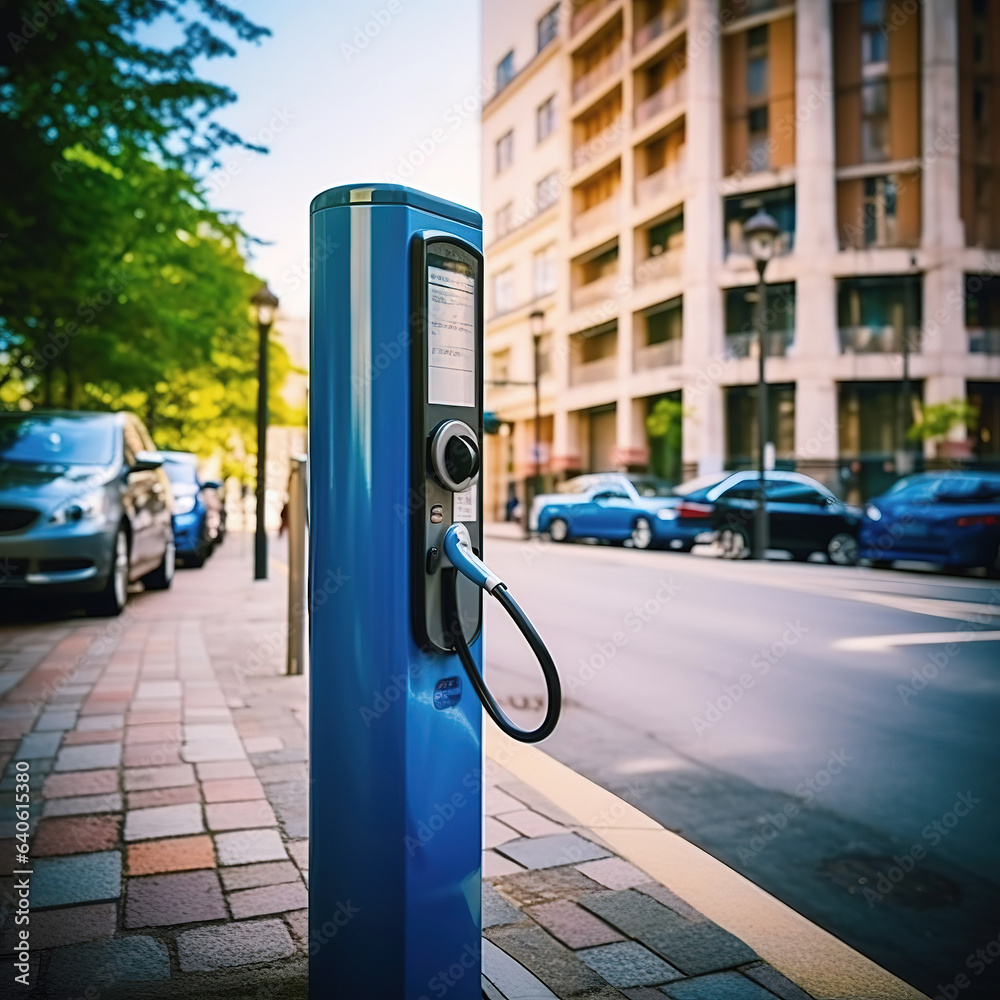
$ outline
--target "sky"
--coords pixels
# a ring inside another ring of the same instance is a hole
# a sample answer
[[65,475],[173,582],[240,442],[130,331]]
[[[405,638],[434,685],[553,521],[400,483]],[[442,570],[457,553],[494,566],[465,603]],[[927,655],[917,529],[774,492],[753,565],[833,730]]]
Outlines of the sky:
[[292,325],[308,316],[308,225],[310,200],[323,190],[340,184],[385,181],[402,182],[478,209],[480,204],[479,117],[483,87],[480,76],[479,4],[470,0],[281,0],[243,0],[236,5],[251,21],[269,27],[273,34],[256,45],[239,43],[236,57],[208,60],[197,65],[200,76],[233,88],[239,100],[218,113],[217,120],[250,141],[270,148],[267,156],[236,149],[225,153],[223,167],[207,177],[212,206],[237,212],[244,229],[269,245],[253,247],[252,269],[266,279],[281,302],[280,311]]

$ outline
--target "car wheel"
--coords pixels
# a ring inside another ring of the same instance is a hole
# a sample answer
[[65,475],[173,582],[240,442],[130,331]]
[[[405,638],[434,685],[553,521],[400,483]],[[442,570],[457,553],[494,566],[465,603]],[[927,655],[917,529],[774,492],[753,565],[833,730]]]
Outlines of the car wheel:
[[857,539],[851,534],[847,532],[839,532],[830,539],[827,546],[827,554],[831,563],[843,566],[852,566],[857,564],[859,553],[859,547]]
[[634,522],[630,536],[633,548],[643,550],[651,548],[653,540],[653,533],[651,524],[647,518],[640,517]]
[[150,573],[143,577],[143,582],[147,590],[166,590],[170,588],[174,577],[176,562],[176,552],[174,540],[171,536],[166,545],[163,559],[159,567]]
[[892,560],[877,559],[871,561],[872,567],[878,569],[890,569],[892,566]]
[[119,527],[115,537],[112,564],[104,589],[86,601],[86,610],[91,616],[112,617],[119,615],[127,602],[130,573],[130,551],[128,535],[124,527]]
[[565,542],[569,540],[570,535],[568,523],[564,519],[556,517],[550,523],[548,529],[548,533],[553,542]]
[[736,560],[748,558],[751,550],[748,536],[741,528],[725,529],[720,533],[719,539],[722,558]]
[[793,561],[804,562],[808,561],[811,554],[811,551],[793,551],[790,553]]

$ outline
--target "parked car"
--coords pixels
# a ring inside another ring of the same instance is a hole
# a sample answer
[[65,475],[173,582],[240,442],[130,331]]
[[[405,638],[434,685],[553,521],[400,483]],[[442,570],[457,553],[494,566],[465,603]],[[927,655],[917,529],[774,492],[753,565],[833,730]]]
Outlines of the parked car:
[[[858,561],[858,529],[863,515],[861,509],[844,503],[819,482],[799,473],[775,470],[765,473],[766,506],[770,531],[770,548],[788,551],[794,559],[804,561],[815,552],[823,552],[831,562],[841,565],[852,565]],[[689,521],[699,521],[715,530],[722,557],[733,559],[745,558],[750,554],[760,475],[755,471],[745,471],[732,474],[715,483],[688,492],[678,510],[678,518]]]
[[539,531],[539,514],[544,507],[553,503],[566,503],[581,502],[599,483],[609,481],[618,483],[624,474],[609,472],[602,473],[586,474],[568,479],[557,486],[557,492],[549,494],[539,494],[533,497],[529,513],[529,530]]
[[175,559],[170,485],[146,427],[131,413],[92,413],[61,411],[0,412],[0,588],[19,590],[41,598],[54,594],[80,594],[90,615],[118,615],[126,605],[129,583],[141,579],[148,589],[169,589],[173,578]]
[[178,557],[187,565],[197,568],[202,566],[217,544],[221,542],[223,530],[223,515],[220,497],[221,485],[217,482],[200,479],[198,473],[198,457],[191,452],[163,451],[164,469],[171,483],[174,496],[173,523]]
[[924,472],[903,478],[887,491],[868,503],[860,533],[861,556],[879,567],[889,566],[894,560],[931,562],[950,570],[984,567],[992,574],[1000,573],[1000,473],[971,471]]
[[706,525],[680,521],[675,512],[682,503],[686,485],[675,488],[665,481],[652,476],[632,476],[616,473],[602,473],[578,478],[573,484],[585,487],[568,493],[547,495],[537,512],[537,528],[559,542],[587,538],[617,542],[631,541],[633,547],[643,549],[666,546],[681,550],[690,550],[698,533],[705,531]]

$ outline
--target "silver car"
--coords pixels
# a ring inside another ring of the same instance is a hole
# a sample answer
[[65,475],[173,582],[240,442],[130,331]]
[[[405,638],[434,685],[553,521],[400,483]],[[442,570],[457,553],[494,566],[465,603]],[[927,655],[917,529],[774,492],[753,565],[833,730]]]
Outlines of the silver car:
[[173,578],[175,561],[170,485],[146,427],[131,413],[96,413],[69,411],[0,412],[0,591],[20,591],[31,595],[80,594],[90,615],[118,615],[126,605],[129,583],[142,579],[147,589],[169,589]]

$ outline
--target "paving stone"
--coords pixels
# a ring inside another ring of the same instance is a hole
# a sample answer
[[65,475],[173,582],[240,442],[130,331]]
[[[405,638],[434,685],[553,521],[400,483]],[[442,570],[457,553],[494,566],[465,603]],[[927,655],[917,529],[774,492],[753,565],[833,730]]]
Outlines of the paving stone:
[[492,816],[486,816],[484,828],[484,847],[493,848],[511,840],[518,839],[519,833]]
[[156,807],[131,811],[126,816],[124,839],[128,841],[180,836],[188,834],[198,834],[204,831],[201,808],[200,804],[193,803],[179,805]]
[[124,714],[102,715],[90,714],[80,718],[76,728],[81,731],[96,730],[115,730],[122,729],[125,723]]
[[286,782],[267,785],[267,796],[286,835],[293,838],[307,838],[309,833],[308,786],[306,782]]
[[241,743],[210,740],[183,744],[180,751],[181,760],[192,763],[205,762],[213,762],[244,759],[246,755]]
[[567,833],[565,827],[530,809],[520,809],[503,813],[503,822],[516,830],[524,837],[539,837]]
[[482,885],[482,927],[490,927],[514,922],[522,918],[521,911],[512,905],[498,893],[491,883],[485,881]]
[[496,851],[527,868],[545,868],[573,864],[610,856],[608,851],[574,833],[528,838],[511,841],[499,846]]
[[189,930],[178,936],[177,945],[181,971],[185,972],[208,971],[280,960],[294,955],[295,947],[288,929],[280,918]]
[[66,771],[89,770],[118,767],[121,761],[121,743],[106,743],[89,745],[65,747],[58,754],[54,767],[56,771]]
[[34,728],[34,732],[53,731],[62,732],[73,728],[78,714],[71,710],[58,710],[50,708],[42,711]]
[[484,850],[482,864],[482,878],[489,879],[507,875],[525,870],[519,865],[513,861],[498,854],[493,850]]
[[732,971],[712,974],[668,985],[663,991],[673,1000],[774,1000],[774,994],[757,983],[736,972]]
[[556,996],[546,985],[500,948],[485,938],[482,942],[482,973],[485,980],[504,992],[492,994],[504,1000],[557,1000]]
[[98,994],[119,984],[165,980],[170,978],[170,962],[166,945],[147,936],[131,936],[111,940],[79,945],[59,950],[51,954],[46,970],[46,982],[57,988],[71,989],[73,997],[81,993],[80,986],[85,983]]
[[608,888],[618,890],[630,888],[649,883],[651,879],[648,875],[629,863],[617,857],[612,857],[595,861],[587,862],[577,867],[583,874],[604,886]]
[[75,731],[64,733],[62,744],[64,747],[68,746],[87,745],[101,743],[121,742],[123,738],[123,730]]
[[577,825],[579,821],[556,805],[539,791],[519,779],[511,777],[498,783],[498,790],[509,795],[523,804],[519,808],[529,807],[535,811],[564,826],[572,826]]
[[297,763],[290,764],[272,764],[260,766],[256,770],[256,775],[263,784],[268,785],[275,783],[294,781],[308,783],[309,778],[308,769],[305,765]]
[[253,765],[246,759],[239,760],[212,762],[203,762],[196,765],[199,780],[205,782],[216,780],[239,778],[250,778],[255,777]]
[[[114,936],[116,927],[117,909],[115,902],[64,907],[52,910],[39,910],[32,912],[30,926],[30,941],[32,949],[55,948]],[[0,944],[0,953],[9,954],[14,950],[16,927],[12,926],[7,929]]]
[[309,938],[308,919],[308,910],[297,910],[283,915],[295,941],[299,948],[305,950],[307,946]]
[[262,736],[245,738],[243,743],[247,753],[254,754],[272,753],[284,749],[285,745],[282,740],[276,737]]
[[228,916],[217,874],[214,870],[200,870],[127,879],[125,925],[128,929],[165,926],[222,919]]
[[138,684],[135,694],[135,701],[181,698],[183,693],[181,682],[177,680],[162,680],[160,681],[143,681]]
[[169,746],[178,745],[181,741],[181,726],[177,723],[162,723],[149,725],[129,725],[125,732],[125,745],[164,744]]
[[270,885],[300,881],[299,870],[290,861],[253,864],[243,867],[225,868],[220,871],[224,887],[228,891],[247,889],[265,885]]
[[121,855],[116,850],[68,857],[45,858],[35,861],[31,885],[31,897],[32,905],[39,908],[118,899],[120,894],[121,872]]
[[195,783],[194,771],[191,765],[182,763],[177,765],[131,769],[125,769],[124,774],[124,786],[127,791],[143,790],[190,785]]
[[234,918],[238,920],[247,918],[291,911],[308,907],[308,893],[303,883],[299,880],[295,882],[283,883],[258,887],[229,893],[227,899]]
[[131,792],[127,793],[127,804],[129,809],[140,809],[158,806],[175,805],[201,802],[198,785],[189,785],[170,788]]
[[267,800],[260,799],[247,802],[231,802],[206,805],[205,810],[208,828],[213,831],[221,831],[256,828],[268,826],[277,826],[277,820],[272,809]]
[[116,815],[82,815],[71,817],[41,819],[31,844],[31,854],[36,857],[96,852],[113,848],[118,841],[121,822],[121,817]]
[[[578,960],[576,955],[534,924],[512,924],[485,929],[484,935],[539,979],[557,996],[585,996],[589,998],[620,998],[619,994],[596,973]],[[494,981],[504,993],[504,988]]]
[[630,1000],[662,1000],[665,995],[661,989],[643,986],[641,987],[623,988],[621,993]]
[[118,792],[108,794],[58,798],[46,800],[42,811],[43,817],[95,814],[114,812],[120,812],[122,808],[122,797]]
[[682,978],[682,974],[672,966],[635,941],[623,941],[583,950],[579,954],[583,962],[615,987],[628,987],[662,984]]
[[220,865],[240,865],[258,862],[287,860],[288,856],[279,833],[274,829],[255,829],[216,834],[215,839],[217,855]]
[[18,760],[35,760],[39,758],[54,757],[58,749],[62,736],[62,732],[43,732],[41,733],[30,733],[21,740],[15,755]]
[[118,772],[112,769],[105,770],[51,774],[44,780],[43,795],[47,798],[73,797],[115,792],[118,786]]
[[150,724],[163,724],[180,722],[181,712],[175,709],[165,709],[145,711],[137,711],[133,708],[128,713],[126,722],[128,726]]
[[635,886],[637,890],[649,896],[678,913],[689,920],[697,922],[707,920],[698,910],[667,887],[657,883],[649,883]]
[[499,789],[489,789],[485,797],[485,811],[487,815],[500,815],[506,812],[524,810],[524,804],[506,793]]
[[309,860],[308,840],[299,840],[289,841],[286,845],[288,852],[300,869],[304,871],[308,870]]
[[528,915],[571,949],[589,948],[622,940],[622,935],[592,914],[569,900],[556,900],[525,909]]
[[126,866],[128,874],[132,876],[156,874],[215,867],[214,844],[208,835],[147,841],[129,845],[126,854]]
[[127,768],[148,768],[183,765],[178,748],[162,744],[135,744],[130,746],[125,746],[123,753],[123,766]]
[[742,967],[739,971],[770,991],[782,1000],[812,1000],[809,995],[794,983],[771,966],[764,963],[759,963]]
[[215,803],[261,799],[265,797],[263,787],[257,778],[241,778],[203,781],[202,789],[206,803]]
[[753,961],[757,956],[747,945],[710,921],[691,922],[643,893],[630,889],[589,894],[579,901],[582,905],[626,934],[644,944],[687,975],[695,975],[727,968]]
[[600,890],[600,886],[574,868],[556,868],[523,871],[500,878],[494,884],[502,894],[524,907],[534,906],[551,901],[561,899],[576,901],[586,893]]

